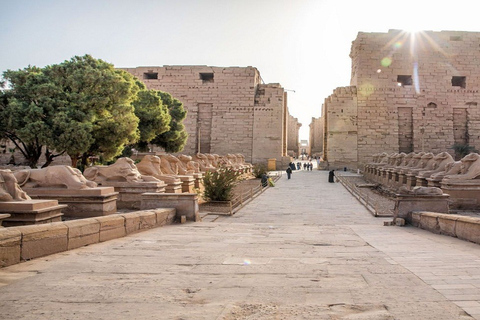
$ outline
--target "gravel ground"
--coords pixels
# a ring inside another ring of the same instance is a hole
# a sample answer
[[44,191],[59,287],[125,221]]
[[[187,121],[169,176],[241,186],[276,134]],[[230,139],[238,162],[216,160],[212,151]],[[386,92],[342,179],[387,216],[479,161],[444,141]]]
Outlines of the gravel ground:
[[393,216],[393,212],[395,204],[394,198],[384,190],[378,187],[358,187],[363,185],[370,184],[364,178],[363,176],[353,175],[342,175],[342,177],[348,181],[354,186],[356,191],[361,194],[363,199],[369,199],[369,202],[373,203],[373,207],[375,207],[379,215],[383,215],[387,216],[389,215]]

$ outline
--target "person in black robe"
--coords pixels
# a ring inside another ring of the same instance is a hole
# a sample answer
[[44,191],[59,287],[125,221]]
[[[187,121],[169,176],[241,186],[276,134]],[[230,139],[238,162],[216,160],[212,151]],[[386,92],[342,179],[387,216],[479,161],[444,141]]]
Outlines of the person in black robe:
[[290,162],[289,165],[289,167],[293,170],[291,171],[296,170],[295,164],[292,162]]
[[268,185],[268,176],[264,173],[261,177],[261,183],[262,187],[267,187]]
[[286,169],[287,177],[289,179],[291,178],[292,170],[290,166]]
[[334,175],[334,170],[330,170],[332,171],[329,171],[329,175],[328,180],[329,183],[333,183],[334,181],[335,173]]

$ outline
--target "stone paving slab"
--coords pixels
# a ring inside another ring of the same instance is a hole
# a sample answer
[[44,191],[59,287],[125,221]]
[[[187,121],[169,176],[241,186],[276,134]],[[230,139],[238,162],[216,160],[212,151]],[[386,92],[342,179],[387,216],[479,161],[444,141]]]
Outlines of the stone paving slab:
[[338,183],[329,184],[324,171],[294,172],[290,181],[284,177],[232,217],[223,216],[202,222],[168,226],[18,264],[0,270],[0,319],[223,319],[369,319],[480,319],[480,246],[411,227],[384,227],[382,218],[374,218]]

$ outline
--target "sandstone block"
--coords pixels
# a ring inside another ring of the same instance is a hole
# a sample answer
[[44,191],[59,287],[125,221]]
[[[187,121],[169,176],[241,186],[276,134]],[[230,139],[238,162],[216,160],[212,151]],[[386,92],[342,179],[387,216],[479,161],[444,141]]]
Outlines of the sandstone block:
[[125,218],[125,228],[127,234],[133,233],[143,229],[148,229],[153,228],[157,225],[156,221],[157,217],[154,211],[138,211],[120,215]]
[[455,237],[456,235],[455,228],[456,230],[456,221],[458,220],[458,216],[454,215],[443,214],[439,214],[438,217],[439,230],[441,234],[443,234]]
[[422,212],[420,219],[420,228],[425,229],[435,233],[439,233],[439,228],[437,219],[437,215],[436,213],[428,212]]
[[68,227],[62,222],[57,222],[55,223],[8,228],[22,233],[22,239],[21,260],[27,260],[52,254],[65,251],[68,249]]
[[125,228],[126,234],[129,234],[137,232],[140,228],[140,216],[135,212],[131,212],[133,213],[121,214],[125,219]]
[[172,224],[174,222],[176,215],[176,209],[174,208],[165,208],[163,209],[154,209],[153,211],[155,212],[156,216],[156,220],[157,226],[160,226]]
[[121,215],[111,215],[95,218],[100,224],[100,237],[99,241],[101,242],[126,236],[125,222],[125,218]]
[[15,264],[20,262],[21,252],[21,232],[17,230],[11,230],[11,228],[0,228],[0,267],[4,267]]
[[470,241],[477,243],[480,243],[480,219],[471,217],[459,216],[456,222],[456,226],[455,231],[456,235],[458,238]]
[[95,219],[89,218],[88,219],[74,220],[65,222],[68,228],[68,250],[100,242],[100,222]]

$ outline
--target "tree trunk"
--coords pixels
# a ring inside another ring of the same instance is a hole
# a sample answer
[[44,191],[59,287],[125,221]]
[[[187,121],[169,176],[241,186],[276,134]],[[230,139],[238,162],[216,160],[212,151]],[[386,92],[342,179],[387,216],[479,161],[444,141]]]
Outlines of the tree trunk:
[[89,155],[87,153],[83,153],[82,156],[81,160],[82,159],[81,165],[82,163],[83,168],[86,168],[88,164],[88,159]]
[[71,165],[73,168],[77,168],[78,158],[80,156],[76,155],[73,155],[75,156],[70,156],[71,160]]

